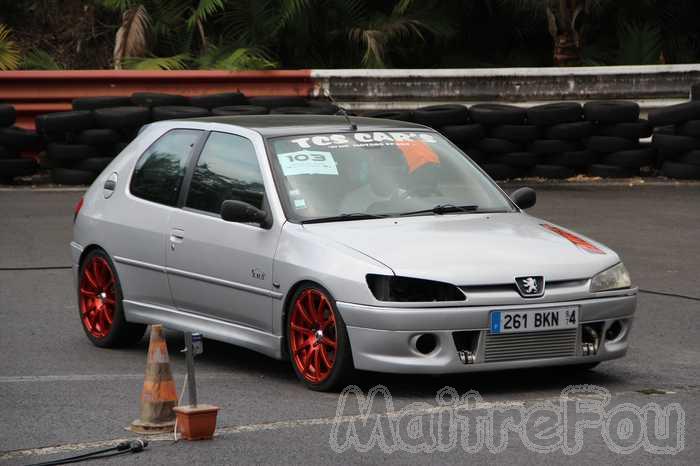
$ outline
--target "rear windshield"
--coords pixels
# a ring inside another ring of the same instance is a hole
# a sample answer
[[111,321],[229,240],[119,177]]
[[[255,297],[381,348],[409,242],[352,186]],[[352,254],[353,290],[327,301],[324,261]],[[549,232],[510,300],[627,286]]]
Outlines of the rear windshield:
[[349,214],[398,215],[443,204],[477,207],[477,211],[513,211],[512,205],[492,181],[463,154],[439,134],[432,132],[357,132],[302,135],[270,139],[272,161],[277,177],[281,197],[290,220],[305,220]]

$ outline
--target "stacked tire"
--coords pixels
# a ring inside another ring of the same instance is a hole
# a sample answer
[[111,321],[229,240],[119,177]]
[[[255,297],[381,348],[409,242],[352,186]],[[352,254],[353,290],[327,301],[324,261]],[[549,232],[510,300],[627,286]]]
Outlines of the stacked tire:
[[[109,163],[114,155],[111,151],[104,150],[97,144],[87,144],[85,134],[91,142],[92,133],[95,128],[95,117],[92,110],[79,110],[75,111],[59,112],[41,115],[36,118],[36,128],[46,142],[46,154],[53,182],[59,184],[74,185],[91,183],[104,166]],[[97,164],[102,166],[98,171]],[[118,136],[110,136],[118,140]]]
[[39,138],[35,132],[14,126],[16,119],[16,113],[14,107],[8,104],[0,104],[0,183],[11,183],[16,177],[31,176],[36,172],[38,167],[34,159],[19,157],[22,151],[34,149],[38,146]]
[[73,101],[73,111],[52,113],[38,116],[36,120],[36,127],[46,144],[46,154],[53,182],[64,185],[81,185],[90,184],[135,137],[142,126],[155,120],[195,117],[210,115],[210,110],[191,106],[188,98],[179,95],[145,92],[138,92],[130,96],[105,96],[78,98]]
[[411,121],[437,129],[441,133],[457,146],[493,177],[497,179],[505,179],[517,175],[506,167],[501,167],[496,162],[489,164],[488,155],[481,146],[487,135],[485,126],[473,120],[467,107],[459,104],[427,106],[420,108],[411,113],[398,111],[390,112],[384,112],[384,114],[370,113],[366,116],[381,117],[387,117],[404,121]]
[[368,111],[363,113],[363,117],[388,119],[407,122],[414,122],[414,111],[400,110],[395,111],[391,110],[376,110],[374,111]]
[[649,138],[652,133],[652,128],[648,121],[640,119],[640,109],[638,103],[623,101],[593,101],[585,104],[583,108],[585,120],[593,125],[593,133],[585,142],[587,149],[595,153],[597,161],[591,165],[588,173],[592,176],[610,178],[632,177],[640,175],[640,170],[645,167],[652,167],[655,163],[655,150],[648,144],[640,143],[640,139]]
[[580,142],[582,138],[589,134],[589,128],[582,120],[582,110],[580,104],[571,102],[564,102],[534,106],[527,109],[527,121],[529,126],[537,129],[537,138],[528,145],[528,152],[536,163],[530,169],[526,175],[533,177],[555,179],[563,179],[572,177],[581,172],[590,164],[590,154],[585,151]]
[[260,96],[247,98],[242,94],[238,93],[235,97],[230,93],[231,100],[224,105],[219,105],[211,109],[212,115],[223,116],[240,116],[273,114],[288,115],[332,115],[337,113],[340,108],[324,100],[308,100],[301,96]]
[[239,92],[230,92],[187,97],[180,95],[150,92],[137,92],[129,96],[104,96],[74,99],[72,111],[41,115],[36,118],[37,129],[47,146],[47,158],[53,181],[58,184],[75,185],[90,184],[95,178],[136,136],[142,126],[150,122],[182,118],[196,118],[208,116],[282,114],[294,115],[305,114],[331,115],[337,113],[339,108],[324,100],[310,101],[300,96],[262,96],[249,98]]
[[301,96],[257,96],[248,98],[248,102],[250,106],[258,108],[265,109],[265,113],[281,115],[335,115],[340,110],[337,106],[325,100],[308,100]]
[[530,169],[535,166],[537,162],[533,156],[527,152],[527,148],[539,135],[538,128],[526,123],[526,110],[520,107],[498,104],[476,104],[469,109],[469,115],[474,124],[483,128],[484,137],[476,143],[476,152],[472,148],[472,153],[476,153],[481,159],[481,166],[491,177],[497,180],[503,180],[525,176]]
[[652,138],[652,145],[657,151],[661,174],[671,178],[700,180],[700,100],[694,100],[689,102],[660,109],[649,113],[649,122],[657,127]]
[[[640,110],[636,103],[611,101],[589,102],[584,105],[568,102],[540,105],[526,109],[510,105],[480,104],[468,108],[460,104],[427,106],[413,111],[367,111],[364,116],[414,122],[435,128],[461,149],[495,179],[502,180],[523,177],[562,179],[584,173],[605,178],[638,176],[645,167],[657,166],[666,177],[700,179],[700,100],[651,112],[648,121],[639,118]],[[0,105],[0,180],[31,174],[37,169],[35,162],[17,157],[22,150],[38,147],[42,138],[47,147],[47,156],[54,182],[61,184],[89,184],[136,135],[143,125],[153,121],[228,115],[331,115],[339,113],[339,108],[325,100],[308,100],[300,96],[265,96],[247,97],[238,91],[189,97],[178,95],[138,91],[130,96],[81,98],[73,100],[73,111],[40,115],[36,120],[38,134],[14,127],[15,115],[12,106]],[[693,86],[692,99],[700,95],[700,86]],[[651,137],[654,126],[652,144],[639,141]]]

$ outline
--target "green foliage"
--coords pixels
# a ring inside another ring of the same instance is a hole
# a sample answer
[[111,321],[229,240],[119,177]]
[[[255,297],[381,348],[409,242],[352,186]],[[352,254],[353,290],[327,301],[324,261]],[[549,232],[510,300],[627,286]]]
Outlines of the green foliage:
[[144,58],[138,57],[128,57],[124,59],[124,69],[141,70],[183,70],[188,68],[189,55],[184,53],[168,57],[148,57]]
[[[556,63],[580,63],[586,65],[668,63],[691,63],[700,61],[700,1],[696,0],[86,0],[83,4],[97,10],[99,20],[92,25],[93,37],[115,39],[103,41],[105,50],[113,50],[113,65],[134,69],[186,69],[191,68],[226,69],[398,67],[408,68],[463,67],[551,66]],[[26,22],[19,19],[61,11],[61,0],[35,0],[23,2],[0,0],[3,21],[17,30]],[[0,66],[7,70],[19,66],[6,32],[0,43]],[[55,65],[45,53],[37,52],[20,59],[23,67],[46,69]],[[54,46],[37,40],[26,40],[51,52]],[[62,62],[71,63],[70,53],[63,47],[61,51]],[[16,38],[23,50],[27,31]],[[562,40],[556,54],[553,35]]]
[[187,25],[191,28],[197,24],[206,21],[209,17],[223,9],[225,4],[225,0],[199,0],[198,6],[193,10],[190,16],[187,20]]
[[26,53],[19,68],[26,70],[61,70],[64,68],[59,64],[57,63],[49,53],[42,49],[38,49]]
[[3,24],[0,24],[0,71],[7,71],[17,69],[20,63],[20,53],[19,49],[14,42],[8,38],[12,30]]
[[630,65],[659,64],[662,50],[662,36],[660,30],[656,27],[650,24],[621,23],[618,35],[619,39],[619,48],[616,61],[618,65]]
[[142,3],[137,0],[102,0],[102,5],[107,8],[110,9],[122,12],[127,10],[132,7],[140,3]]
[[262,51],[250,48],[239,48],[232,51],[229,49],[222,49],[210,45],[210,49],[197,60],[198,68],[203,69],[230,70],[244,70],[267,69],[275,68],[279,65],[274,62]]

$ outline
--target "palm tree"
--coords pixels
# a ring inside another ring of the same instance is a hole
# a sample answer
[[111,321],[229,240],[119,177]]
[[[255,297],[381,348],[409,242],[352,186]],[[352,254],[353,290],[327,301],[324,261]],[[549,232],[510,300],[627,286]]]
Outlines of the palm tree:
[[557,66],[568,66],[581,64],[582,60],[583,36],[585,25],[584,17],[591,14],[592,9],[598,8],[608,0],[499,0],[501,4],[536,15],[546,15],[548,30],[553,42],[553,63]]
[[[245,69],[313,67],[330,68],[373,67],[475,67],[665,63],[688,63],[700,60],[700,31],[697,27],[700,5],[698,0],[166,0],[90,0],[92,15],[101,18],[93,22],[91,50],[99,52],[97,61],[81,55],[79,61],[63,42],[56,46],[36,32],[40,24],[52,25],[45,18],[36,23],[36,1],[0,0],[0,23],[11,25],[17,32],[13,44],[6,26],[0,29],[0,70],[18,67],[47,69],[59,66],[36,46],[41,45],[63,63],[78,63],[82,66],[104,66],[110,45],[97,37],[115,34],[112,63],[115,68],[148,69]],[[41,0],[45,14],[55,17],[65,4],[59,0]],[[45,37],[56,37],[56,31],[49,30]],[[26,52],[18,58],[18,48]]]
[[416,9],[402,1],[388,1],[379,6],[367,0],[191,0],[104,0],[106,6],[121,12],[122,20],[116,35],[113,61],[115,68],[127,67],[177,69],[189,66],[225,67],[229,69],[264,68],[276,66],[269,51],[274,50],[289,61],[291,66],[347,66],[384,67],[391,64],[393,56],[401,50],[403,44],[424,43],[426,35],[437,36],[445,33],[446,28],[436,27],[435,20],[421,18]]
[[[677,63],[697,61],[700,48],[700,33],[697,27],[697,18],[700,11],[697,0],[498,0],[502,5],[538,16],[546,15],[549,33],[553,41],[553,63],[558,66],[585,64],[650,64],[669,61]],[[597,29],[599,34],[591,34],[592,29]]]
[[274,30],[279,39],[279,53],[292,61],[292,66],[341,67],[382,67],[391,66],[394,57],[410,45],[420,46],[424,44],[427,36],[441,36],[447,31],[439,27],[434,17],[422,16],[419,10],[410,2],[406,3],[402,0],[371,1],[365,0],[279,0],[279,11]]
[[122,12],[121,24],[116,33],[113,60],[115,69],[127,68],[138,69],[184,69],[192,66],[222,69],[234,69],[267,68],[277,66],[263,52],[254,47],[233,47],[234,42],[229,42],[229,46],[223,48],[211,43],[207,31],[207,24],[210,19],[222,12],[225,6],[225,0],[170,0],[166,1],[148,0],[105,0],[105,6]]
[[17,68],[21,62],[19,49],[9,38],[11,31],[6,25],[0,23],[0,71],[4,71],[13,70]]

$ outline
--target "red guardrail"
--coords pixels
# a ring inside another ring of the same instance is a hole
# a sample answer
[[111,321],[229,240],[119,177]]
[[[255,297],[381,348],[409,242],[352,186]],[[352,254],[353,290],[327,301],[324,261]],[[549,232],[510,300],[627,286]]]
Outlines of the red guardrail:
[[49,112],[70,110],[72,99],[79,97],[101,96],[105,95],[126,96],[138,91],[163,92],[190,96],[223,92],[240,91],[249,96],[262,95],[308,95],[313,87],[310,70],[230,71],[143,71],[121,70],[73,70],[69,71],[13,71],[0,73],[0,101],[12,104],[16,107],[18,127],[33,128],[35,115]]

